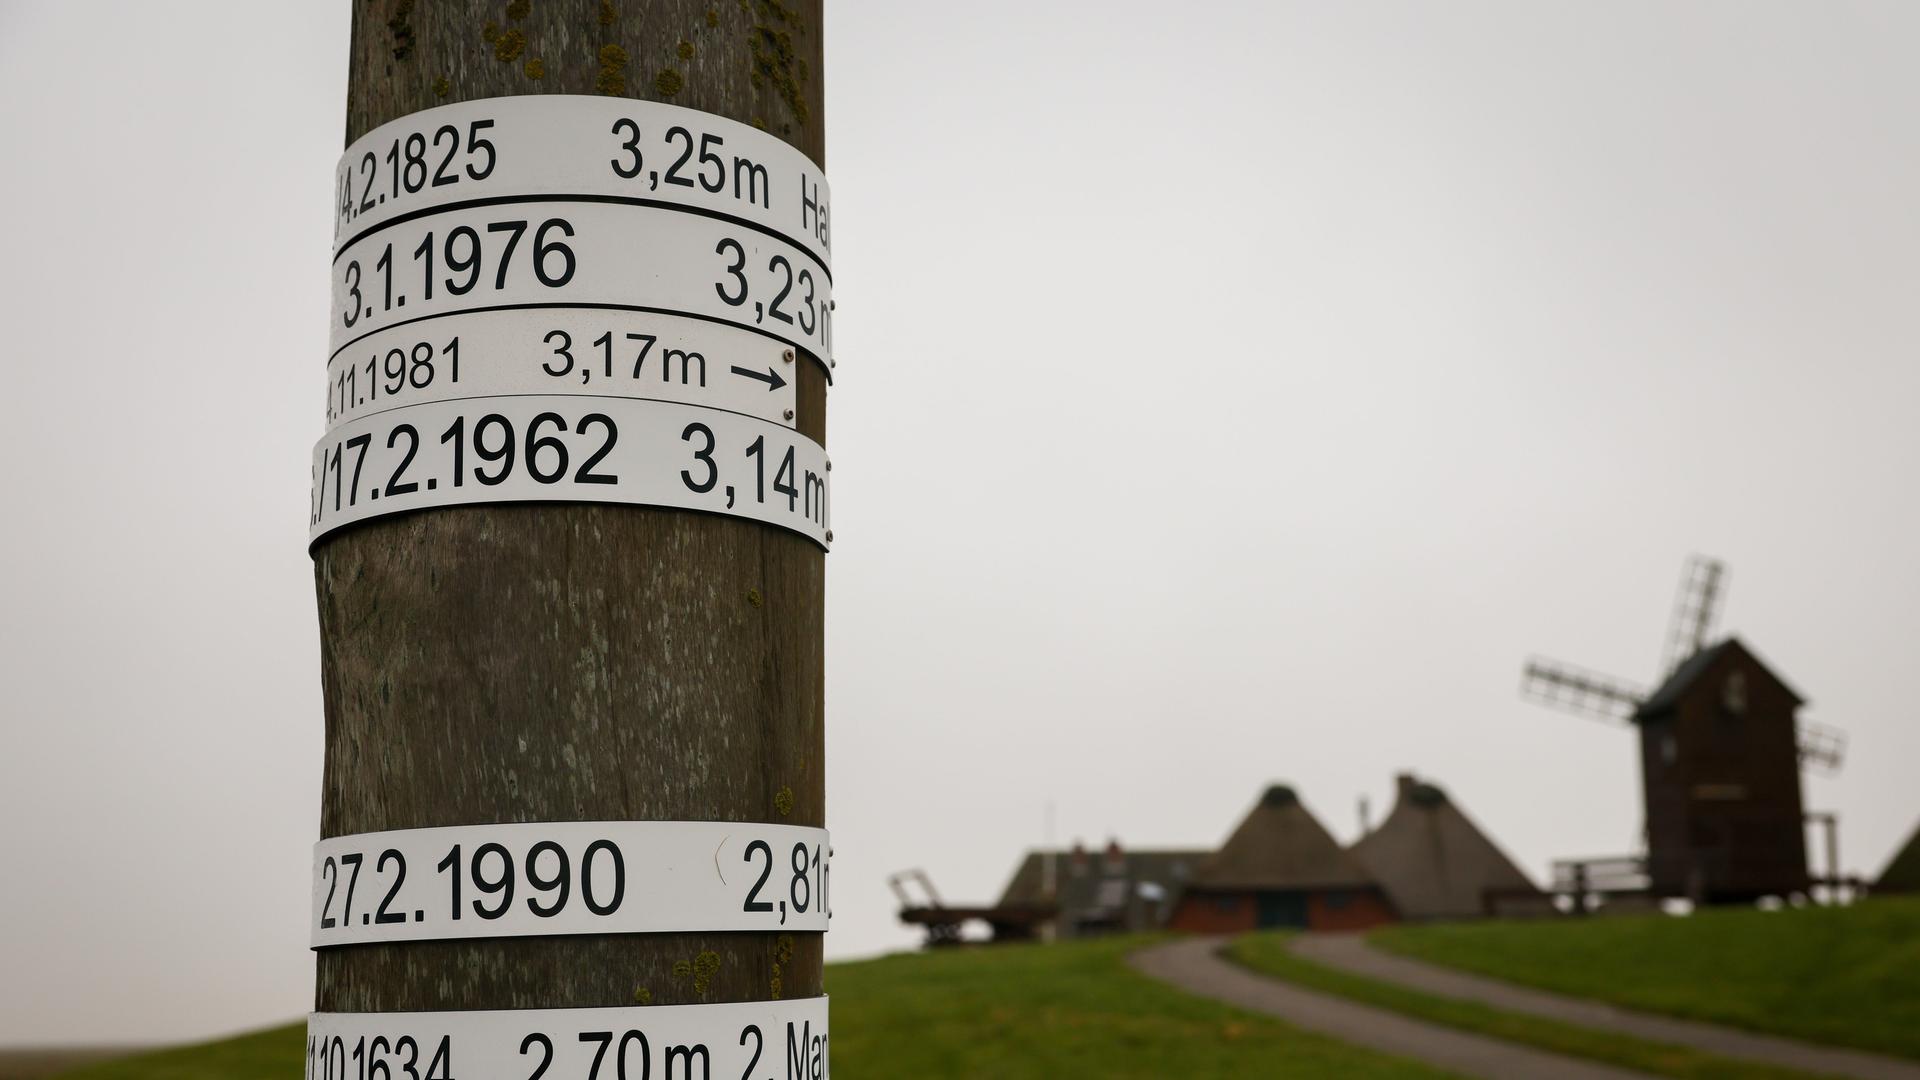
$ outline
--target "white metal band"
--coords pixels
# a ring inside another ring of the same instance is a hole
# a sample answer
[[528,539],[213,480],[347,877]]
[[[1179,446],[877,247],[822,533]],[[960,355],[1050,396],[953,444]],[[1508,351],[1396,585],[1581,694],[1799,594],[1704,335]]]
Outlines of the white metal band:
[[782,238],[725,221],[664,208],[638,207],[553,196],[545,201],[497,205],[458,205],[396,221],[345,246],[333,263],[329,362],[386,328],[406,326],[421,334],[441,335],[438,323],[455,314],[556,306],[665,313],[728,324],[808,352],[825,364],[831,361],[832,318],[831,279],[811,254]]
[[691,1080],[744,1077],[760,1080],[828,1080],[827,996],[784,1001],[637,1007],[398,1013],[311,1013],[308,1025],[306,1080],[359,1080],[412,1077],[457,1080]]
[[746,414],[792,428],[796,405],[795,351],[781,342],[723,324],[648,312],[548,307],[471,313],[374,332],[334,358],[327,371],[326,412],[329,432],[343,423],[407,405],[460,398],[557,394],[587,397],[640,397],[674,401]]
[[334,428],[314,447],[310,503],[310,545],[340,527],[382,515],[433,507],[514,502],[606,502],[689,509],[751,519],[798,532],[826,549],[830,541],[830,466],[822,447],[791,429],[750,416],[659,400],[550,394],[433,401],[367,415]]
[[317,947],[430,939],[690,931],[827,931],[830,909],[830,841],[826,829],[785,825],[718,822],[612,821],[495,824],[392,831],[327,838],[314,845],[310,944]]
[[335,250],[392,221],[452,204],[566,193],[622,198],[734,218],[787,236],[792,243],[807,248],[824,267],[830,260],[829,192],[823,173],[804,153],[764,131],[720,116],[657,102],[584,95],[529,95],[467,101],[413,113],[373,129],[351,144],[338,163],[334,196]]

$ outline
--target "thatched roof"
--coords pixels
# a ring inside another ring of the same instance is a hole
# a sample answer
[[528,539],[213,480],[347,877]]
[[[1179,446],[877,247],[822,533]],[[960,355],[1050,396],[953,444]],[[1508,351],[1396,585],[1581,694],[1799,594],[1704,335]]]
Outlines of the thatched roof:
[[1918,825],[1905,844],[1894,856],[1882,872],[1874,887],[1876,891],[1910,893],[1920,892],[1920,827]]
[[1403,773],[1397,779],[1396,803],[1384,822],[1353,845],[1352,853],[1383,887],[1402,918],[1417,919],[1472,917],[1489,913],[1489,896],[1539,895],[1537,887],[1437,786]]
[[1282,890],[1367,887],[1376,884],[1359,862],[1343,849],[1303,805],[1290,787],[1274,784],[1264,794],[1218,852],[1199,867],[1192,882],[1193,887],[1227,890]]
[[[1183,889],[1197,867],[1212,853],[1200,850],[1126,850],[1117,857],[1099,850],[1080,852],[1076,869],[1076,854],[1069,851],[1029,851],[1022,861],[997,902],[1011,906],[1056,902],[1062,911],[1071,913],[1114,908],[1117,895],[1122,901],[1144,883],[1156,884],[1170,899]],[[1047,896],[1045,861],[1054,859],[1054,896]],[[1112,883],[1122,883],[1118,891]]]

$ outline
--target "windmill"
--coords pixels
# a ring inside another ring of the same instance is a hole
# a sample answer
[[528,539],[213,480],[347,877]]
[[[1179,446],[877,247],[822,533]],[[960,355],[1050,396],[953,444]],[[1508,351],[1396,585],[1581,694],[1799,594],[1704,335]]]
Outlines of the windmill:
[[1646,872],[1654,895],[1733,901],[1803,891],[1808,887],[1800,776],[1803,769],[1832,775],[1843,763],[1846,736],[1837,729],[1796,719],[1802,699],[1734,637],[1709,644],[1728,576],[1723,562],[1695,554],[1686,562],[1654,688],[1562,662],[1530,657],[1523,668],[1522,697],[1579,715],[1636,727],[1641,735],[1647,842]]

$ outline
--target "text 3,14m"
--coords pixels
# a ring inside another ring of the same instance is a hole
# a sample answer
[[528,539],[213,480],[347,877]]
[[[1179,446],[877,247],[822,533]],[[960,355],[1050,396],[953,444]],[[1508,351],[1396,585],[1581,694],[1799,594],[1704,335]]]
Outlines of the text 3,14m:
[[793,430],[750,416],[653,399],[525,395],[439,401],[398,408],[341,425],[324,436],[314,449],[309,522],[311,542],[335,529],[374,517],[430,507],[509,502],[605,502],[697,510],[757,520],[802,534],[824,548],[830,544],[830,464],[822,447]]

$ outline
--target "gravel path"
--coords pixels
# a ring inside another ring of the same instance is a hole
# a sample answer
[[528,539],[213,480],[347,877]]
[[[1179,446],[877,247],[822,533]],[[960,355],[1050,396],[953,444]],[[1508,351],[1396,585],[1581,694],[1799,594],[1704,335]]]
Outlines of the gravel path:
[[1481,1003],[1501,1010],[1561,1021],[1592,1029],[1616,1032],[1645,1040],[1685,1046],[1725,1057],[1750,1060],[1820,1074],[1876,1080],[1920,1080],[1920,1064],[1865,1052],[1818,1045],[1699,1022],[1631,1011],[1602,1003],[1545,992],[1400,957],[1375,948],[1358,934],[1301,934],[1288,945],[1297,956],[1329,967],[1439,996]]
[[1133,968],[1178,988],[1281,1019],[1297,1027],[1388,1054],[1418,1060],[1459,1075],[1494,1080],[1623,1080],[1647,1075],[1511,1044],[1416,1020],[1251,973],[1217,956],[1225,939],[1185,939],[1136,952],[1128,958]]

